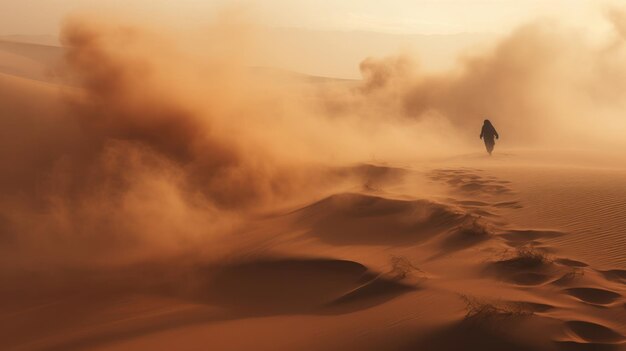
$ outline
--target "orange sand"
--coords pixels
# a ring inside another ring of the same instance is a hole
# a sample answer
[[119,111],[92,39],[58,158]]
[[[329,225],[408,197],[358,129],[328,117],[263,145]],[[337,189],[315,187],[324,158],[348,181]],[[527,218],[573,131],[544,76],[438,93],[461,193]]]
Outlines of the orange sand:
[[[389,161],[373,154],[369,163],[350,161],[363,158],[368,142],[389,144],[388,154],[405,148],[404,127],[390,128],[395,123],[330,119],[320,125],[305,116],[297,128],[266,128],[264,120],[234,118],[258,110],[302,112],[290,105],[299,93],[290,91],[289,99],[267,100],[255,95],[253,109],[238,106],[245,93],[231,94],[226,83],[208,88],[216,96],[200,95],[181,100],[194,106],[169,102],[160,88],[180,83],[173,72],[163,86],[153,86],[164,77],[146,77],[147,85],[135,85],[143,64],[127,60],[125,50],[111,54],[105,45],[127,45],[81,27],[70,35],[69,61],[82,84],[79,88],[61,88],[77,77],[52,78],[46,73],[60,57],[57,48],[0,42],[0,81],[3,145],[0,257],[0,350],[424,350],[431,351],[474,350],[626,350],[626,169],[614,154],[563,152],[539,149],[517,151],[498,144],[493,158],[481,151],[438,153],[408,161]],[[331,83],[325,93],[298,102],[304,105],[322,101],[324,106],[310,115],[353,109],[389,111],[367,102],[388,97],[384,94],[359,100],[360,89],[344,100],[327,98],[345,83],[311,78],[304,86]],[[224,104],[206,112],[204,99]],[[372,141],[365,132],[389,136]],[[357,145],[364,147],[357,153],[343,151]]]

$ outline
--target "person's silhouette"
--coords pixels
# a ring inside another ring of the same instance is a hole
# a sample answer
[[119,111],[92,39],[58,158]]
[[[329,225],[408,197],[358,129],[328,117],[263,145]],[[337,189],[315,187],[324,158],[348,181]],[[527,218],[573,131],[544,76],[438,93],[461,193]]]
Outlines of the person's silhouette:
[[500,138],[496,130],[490,121],[486,119],[482,127],[480,138],[484,140],[485,145],[487,152],[491,155],[493,151],[495,143],[494,136],[496,140]]

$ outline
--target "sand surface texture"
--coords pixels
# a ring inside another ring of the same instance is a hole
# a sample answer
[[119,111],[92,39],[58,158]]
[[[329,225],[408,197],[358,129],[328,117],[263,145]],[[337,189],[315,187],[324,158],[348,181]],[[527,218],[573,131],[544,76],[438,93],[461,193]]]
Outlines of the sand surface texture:
[[[16,277],[2,288],[2,348],[8,350],[60,350],[83,349],[114,350],[199,350],[208,348],[223,350],[347,350],[458,350],[460,345],[467,350],[623,350],[626,330],[625,292],[626,272],[623,249],[624,197],[609,191],[603,177],[610,178],[612,189],[625,189],[626,173],[614,171],[598,176],[595,170],[540,170],[495,166],[493,160],[482,160],[477,166],[422,169],[366,165],[351,170],[365,181],[331,195],[254,221],[240,239],[257,248],[244,257],[211,264],[186,263],[184,258],[105,272],[77,271],[50,285],[41,277]],[[427,184],[434,194],[427,199],[410,197],[415,184]],[[538,192],[552,191],[552,196],[533,201]],[[578,186],[569,190],[570,181]]]

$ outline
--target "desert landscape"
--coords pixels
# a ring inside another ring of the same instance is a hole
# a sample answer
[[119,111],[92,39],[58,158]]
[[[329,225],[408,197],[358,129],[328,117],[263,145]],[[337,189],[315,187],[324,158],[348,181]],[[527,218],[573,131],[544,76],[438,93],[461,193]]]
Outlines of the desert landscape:
[[[124,14],[64,13],[56,35],[0,35],[0,350],[389,350],[393,351],[626,350],[626,8],[606,5],[597,8],[598,27],[572,26],[558,17],[531,16],[502,33],[423,36],[269,27],[238,6],[215,12],[201,27],[190,30]],[[490,156],[479,137],[484,119],[490,119],[500,135]],[[414,42],[412,53],[401,49]]]

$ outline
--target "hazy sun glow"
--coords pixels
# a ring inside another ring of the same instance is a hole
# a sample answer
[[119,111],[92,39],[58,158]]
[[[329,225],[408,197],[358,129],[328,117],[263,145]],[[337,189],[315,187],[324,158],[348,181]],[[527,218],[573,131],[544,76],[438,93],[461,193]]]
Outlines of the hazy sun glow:
[[91,12],[114,11],[135,17],[139,16],[156,21],[163,21],[186,26],[199,26],[211,19],[217,10],[225,6],[239,6],[247,8],[257,18],[268,25],[325,29],[359,30],[403,33],[446,34],[464,32],[486,32],[501,33],[522,22],[538,16],[558,16],[561,21],[568,21],[573,24],[597,20],[597,9],[610,3],[585,0],[475,0],[391,0],[387,1],[369,0],[249,0],[245,1],[211,0],[128,0],[124,1],[94,0],[5,0],[0,3],[0,34],[56,34],[59,22],[67,13],[87,11]]

